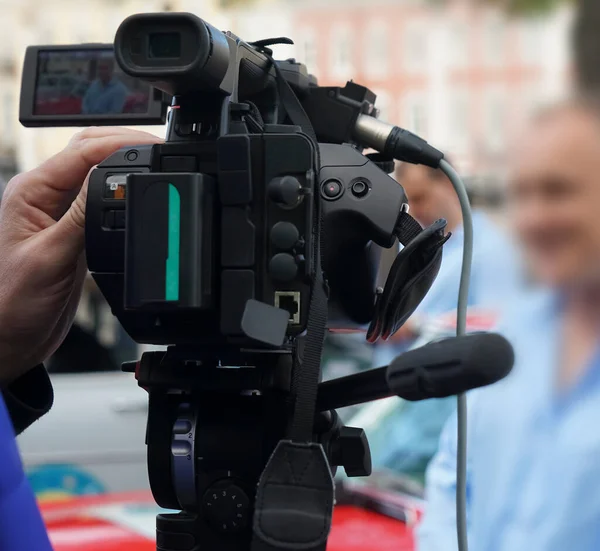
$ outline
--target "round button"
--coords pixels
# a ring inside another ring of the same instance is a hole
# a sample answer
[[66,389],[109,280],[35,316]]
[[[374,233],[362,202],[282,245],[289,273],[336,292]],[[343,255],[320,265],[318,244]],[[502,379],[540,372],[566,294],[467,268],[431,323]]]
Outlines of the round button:
[[322,193],[326,199],[335,199],[341,195],[343,190],[342,184],[338,180],[330,179],[323,183],[322,188]]
[[294,224],[287,222],[277,222],[272,228],[270,234],[271,241],[274,246],[280,249],[287,250],[292,249],[297,243],[299,239],[299,232],[297,228]]
[[208,520],[213,527],[221,532],[235,533],[241,530],[247,526],[249,514],[250,504],[249,498],[243,489],[229,481],[222,481],[208,489],[203,498],[203,509]]
[[272,257],[269,263],[269,272],[272,278],[275,280],[283,282],[288,282],[294,280],[298,271],[298,267],[295,259],[292,255],[285,253],[279,253]]
[[136,161],[139,155],[139,154],[137,150],[129,150],[125,155],[126,160],[130,162]]
[[301,198],[302,186],[298,179],[292,176],[275,177],[269,184],[267,190],[268,195],[271,200],[280,205],[286,207],[293,207],[297,205]]
[[360,198],[364,197],[368,193],[369,189],[368,184],[363,181],[356,181],[352,186],[351,190],[354,196]]

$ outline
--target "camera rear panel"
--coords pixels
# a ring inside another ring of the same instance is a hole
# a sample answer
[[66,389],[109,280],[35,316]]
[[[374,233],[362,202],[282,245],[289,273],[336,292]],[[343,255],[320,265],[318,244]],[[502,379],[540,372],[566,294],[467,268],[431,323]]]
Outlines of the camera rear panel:
[[[302,134],[269,133],[260,135],[228,135],[211,142],[167,144],[126,148],[117,152],[96,168],[90,177],[86,221],[86,244],[89,269],[125,329],[138,342],[158,344],[250,344],[241,325],[247,300],[252,299],[289,311],[288,336],[305,330],[310,296],[310,277],[313,271],[313,197],[315,170],[315,153],[313,143]],[[180,209],[177,282],[179,293],[167,292],[168,270],[160,267],[169,265],[169,234],[167,230],[173,188],[177,188],[177,203]]]

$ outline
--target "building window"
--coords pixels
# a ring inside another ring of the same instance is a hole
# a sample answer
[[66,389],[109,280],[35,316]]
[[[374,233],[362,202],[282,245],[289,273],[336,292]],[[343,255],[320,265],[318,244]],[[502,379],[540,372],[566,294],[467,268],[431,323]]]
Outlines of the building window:
[[484,138],[487,148],[490,153],[497,153],[501,152],[504,146],[504,129],[506,114],[506,105],[505,96],[501,90],[487,90],[484,96]]
[[535,65],[541,62],[545,54],[542,47],[542,28],[538,20],[528,19],[522,25],[520,30],[521,40],[520,48],[522,61],[526,64],[531,65]]
[[404,45],[403,49],[404,67],[409,72],[422,72],[427,63],[428,55],[428,45],[427,38],[430,34],[424,24],[420,22],[412,22],[407,25],[404,31]]
[[354,69],[353,64],[353,47],[355,36],[350,27],[346,25],[334,27],[331,34],[331,74],[336,78],[351,78]]
[[463,68],[468,66],[470,58],[469,37],[469,28],[467,24],[463,22],[457,22],[449,28],[448,43],[449,54],[453,68]]
[[389,68],[389,54],[391,50],[389,40],[389,27],[387,23],[380,19],[375,19],[370,21],[366,29],[364,37],[365,41],[363,64],[365,74],[371,77],[377,78],[384,77],[388,74]]
[[495,16],[488,19],[484,27],[484,58],[486,63],[490,65],[500,65],[504,62],[506,46],[507,30],[505,21],[499,16]]
[[421,93],[411,93],[401,99],[400,103],[402,107],[400,112],[403,113],[402,124],[403,127],[421,137],[426,138],[428,131],[428,121],[426,104],[424,95]]
[[467,89],[457,89],[450,93],[450,98],[448,114],[449,116],[449,139],[447,148],[455,153],[462,154],[469,147],[470,133],[470,123],[469,94]]
[[299,39],[297,42],[298,50],[298,61],[306,65],[308,72],[314,74],[318,73],[318,60],[317,37],[313,29],[305,28],[298,33]]

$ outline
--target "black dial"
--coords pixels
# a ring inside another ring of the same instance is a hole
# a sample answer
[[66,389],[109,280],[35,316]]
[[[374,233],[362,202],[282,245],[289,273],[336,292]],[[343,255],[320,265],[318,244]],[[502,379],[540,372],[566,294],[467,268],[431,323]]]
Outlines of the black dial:
[[203,498],[203,508],[207,521],[217,530],[221,532],[234,533],[244,529],[248,524],[250,509],[250,501],[244,490],[229,480],[225,480],[217,483],[208,489]]
[[270,199],[280,206],[288,207],[289,208],[294,207],[300,202],[302,191],[302,185],[295,177],[291,176],[275,177],[268,185],[267,192]]

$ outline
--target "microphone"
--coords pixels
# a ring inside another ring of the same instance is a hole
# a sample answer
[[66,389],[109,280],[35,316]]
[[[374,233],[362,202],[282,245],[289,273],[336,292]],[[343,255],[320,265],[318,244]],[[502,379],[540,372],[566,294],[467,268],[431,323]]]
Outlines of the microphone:
[[446,338],[406,352],[395,359],[390,366],[375,369],[321,383],[318,390],[317,405],[318,411],[325,411],[390,397],[395,395],[411,401],[448,397],[497,382],[509,374],[514,364],[514,352],[509,342],[501,335],[490,333],[474,333],[462,336]]
[[407,352],[395,359],[387,369],[386,378],[390,391],[400,397],[412,401],[446,397],[463,393],[469,390],[493,384],[507,376],[512,369],[514,362],[514,352],[509,342],[502,335],[491,333],[475,333],[457,337],[446,338]]

